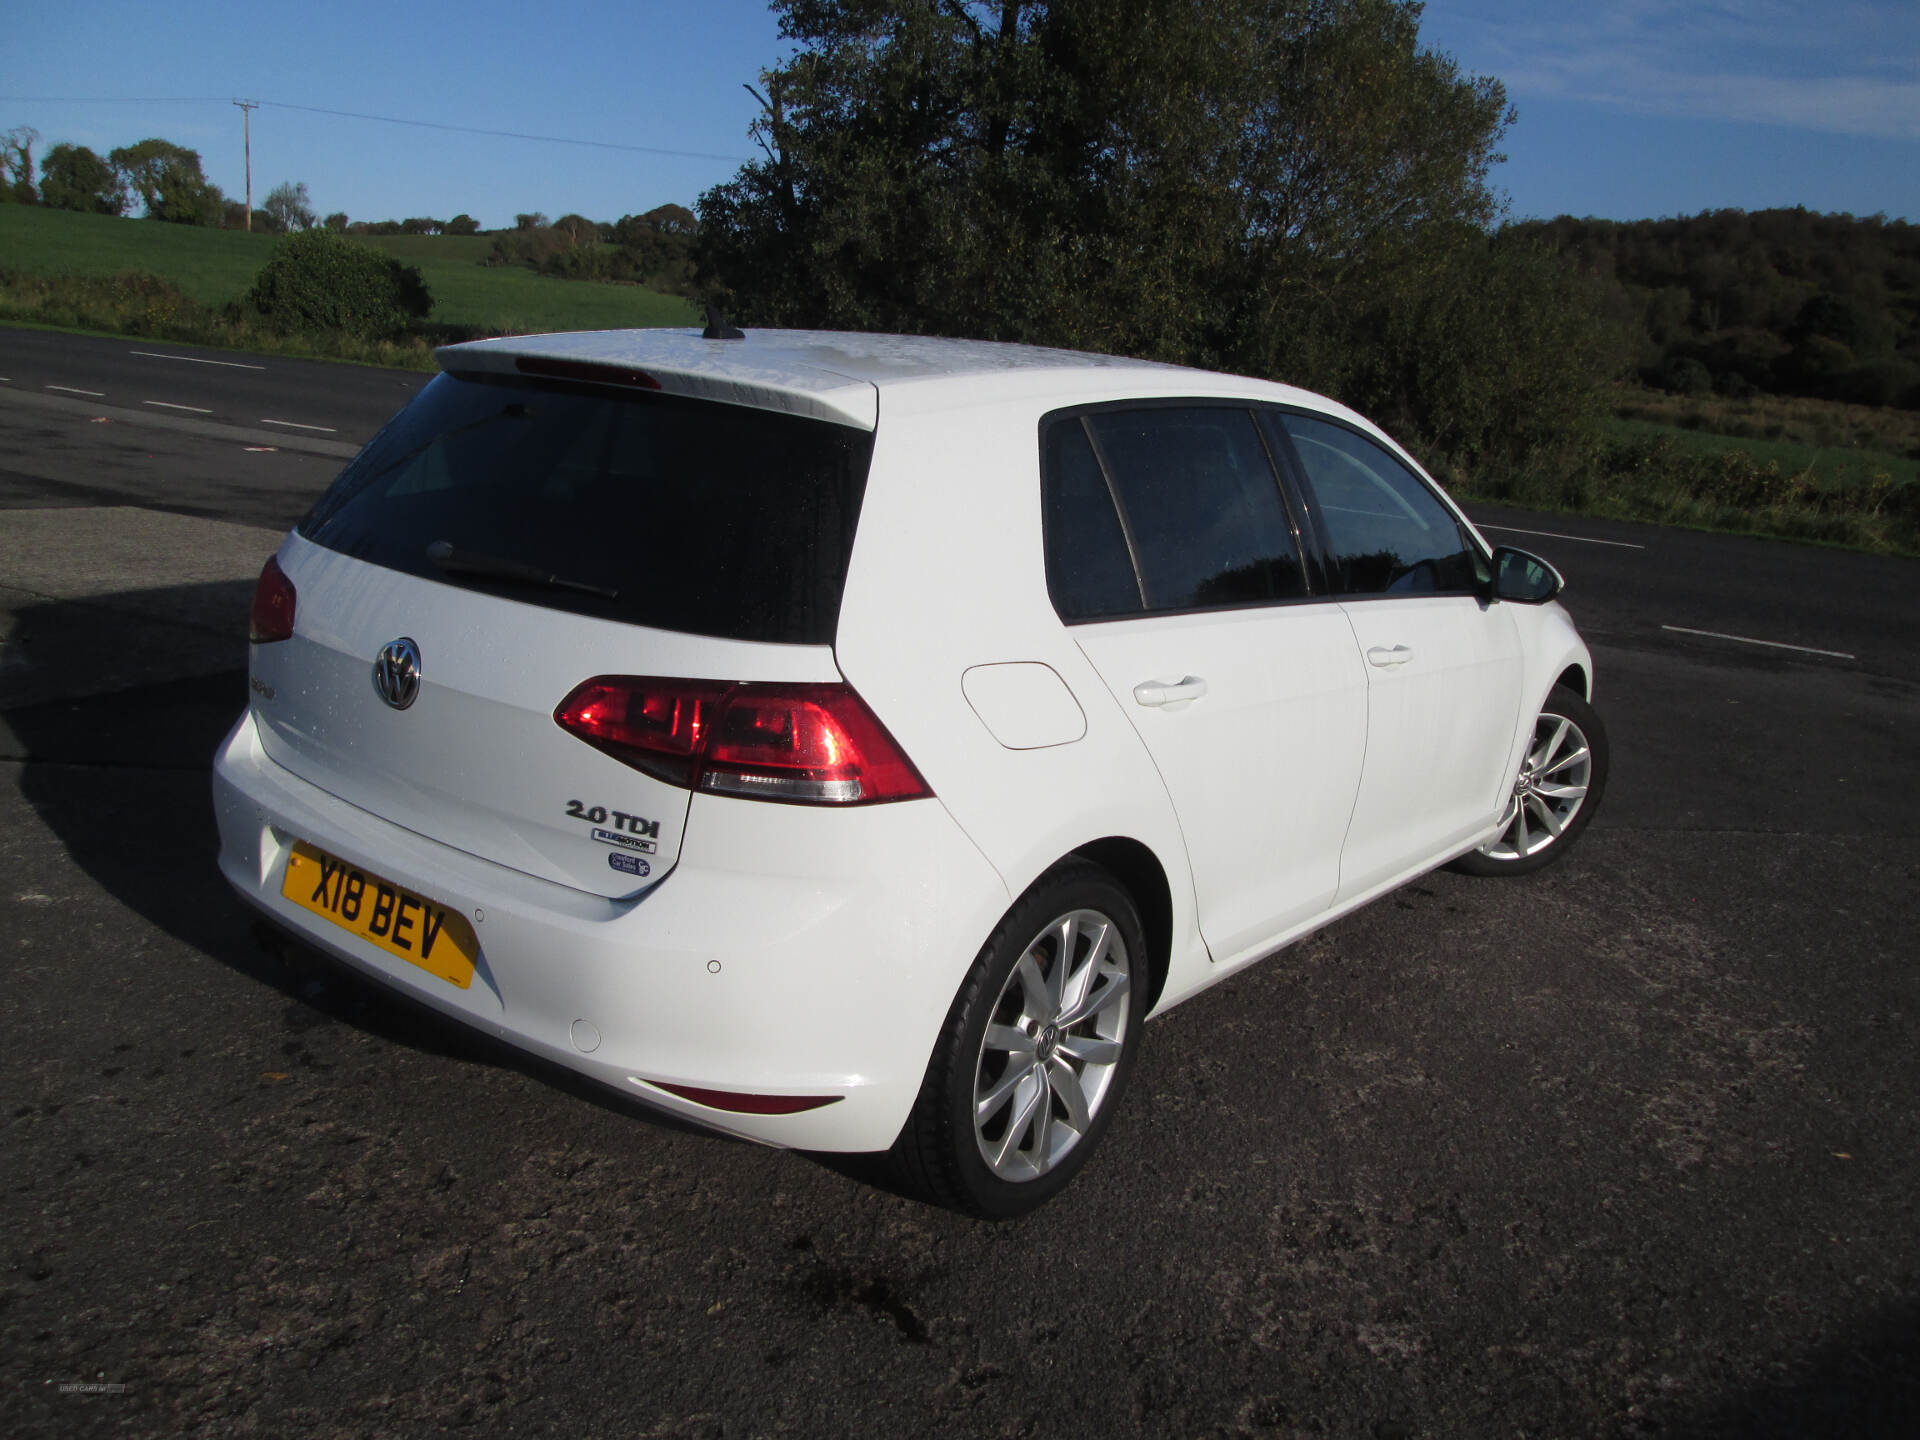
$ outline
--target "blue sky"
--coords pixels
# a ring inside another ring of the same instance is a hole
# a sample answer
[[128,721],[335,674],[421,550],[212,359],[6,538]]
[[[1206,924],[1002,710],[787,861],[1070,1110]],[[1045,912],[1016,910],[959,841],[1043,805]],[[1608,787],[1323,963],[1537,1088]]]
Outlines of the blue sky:
[[[269,102],[252,114],[254,201],[280,180],[306,181],[317,209],[373,219],[468,212],[491,228],[528,209],[609,220],[671,201],[689,204],[753,153],[746,131],[757,106],[741,87],[784,53],[773,17],[759,0],[586,0],[550,9],[517,0],[332,0],[326,4],[215,0],[177,8],[115,0],[12,6],[0,65],[0,130],[20,125],[101,151],[155,134],[200,150],[210,177],[233,197],[244,190],[239,97]],[[1518,114],[1495,177],[1516,217],[1570,213],[1628,218],[1789,205],[1920,220],[1920,0],[1430,0],[1422,37],[1471,71],[1502,78]],[[597,146],[486,136],[315,113],[314,109],[598,142]]]
[[1519,116],[1503,146],[1509,160],[1495,172],[1517,216],[1589,214],[1618,219],[1693,213],[1703,209],[1793,206],[1920,221],[1920,0],[1565,0],[1436,0],[1427,9],[1422,39],[1455,56],[1466,69],[1500,77]]

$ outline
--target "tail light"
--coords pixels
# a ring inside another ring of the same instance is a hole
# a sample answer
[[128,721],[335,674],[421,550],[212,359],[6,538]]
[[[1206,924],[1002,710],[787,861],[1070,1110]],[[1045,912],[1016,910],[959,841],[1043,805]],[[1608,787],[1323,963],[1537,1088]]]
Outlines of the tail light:
[[250,613],[249,638],[254,645],[286,640],[293,635],[296,603],[295,587],[274,558],[268,558],[257,582]]
[[667,782],[692,789],[796,803],[848,805],[926,797],[932,793],[907,757],[855,691],[845,684],[754,684],[603,675],[577,685],[554,712],[561,728],[628,765]]

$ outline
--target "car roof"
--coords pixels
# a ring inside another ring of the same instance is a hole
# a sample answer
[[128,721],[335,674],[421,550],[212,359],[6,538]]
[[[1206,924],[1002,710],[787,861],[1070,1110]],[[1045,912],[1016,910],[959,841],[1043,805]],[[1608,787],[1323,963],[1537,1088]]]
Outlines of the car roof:
[[991,401],[1005,396],[1122,398],[1172,394],[1241,396],[1307,404],[1318,410],[1348,413],[1323,397],[1275,383],[1129,358],[1003,342],[837,331],[750,329],[738,340],[707,340],[695,329],[659,328],[517,336],[444,347],[435,352],[444,370],[543,374],[590,380],[595,370],[625,372],[624,382],[674,393],[793,413],[874,430],[883,391],[891,409],[922,410]]

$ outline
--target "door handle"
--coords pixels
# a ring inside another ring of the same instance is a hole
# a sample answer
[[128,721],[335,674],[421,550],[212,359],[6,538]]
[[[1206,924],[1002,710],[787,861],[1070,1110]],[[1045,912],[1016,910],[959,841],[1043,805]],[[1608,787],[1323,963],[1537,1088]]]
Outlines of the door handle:
[[1208,688],[1204,678],[1185,676],[1174,682],[1148,681],[1134,686],[1133,693],[1136,702],[1143,706],[1153,707],[1181,705],[1204,696]]
[[1408,646],[1396,645],[1390,648],[1382,647],[1372,647],[1367,650],[1366,657],[1371,665],[1382,668],[1389,668],[1405,664],[1413,658],[1413,651]]

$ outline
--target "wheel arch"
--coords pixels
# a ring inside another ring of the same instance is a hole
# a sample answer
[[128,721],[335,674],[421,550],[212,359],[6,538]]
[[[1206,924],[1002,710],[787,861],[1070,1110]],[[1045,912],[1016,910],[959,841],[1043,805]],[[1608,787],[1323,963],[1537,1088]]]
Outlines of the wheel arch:
[[1132,897],[1138,909],[1150,952],[1146,958],[1150,967],[1147,989],[1147,1010],[1151,1011],[1165,986],[1171,958],[1173,934],[1173,909],[1171,888],[1165,870],[1156,854],[1145,844],[1125,836],[1108,836],[1077,847],[1071,854],[1088,859],[1113,874]]
[[1584,667],[1577,663],[1566,667],[1554,681],[1556,687],[1565,687],[1571,689],[1583,699],[1591,701],[1591,680]]

